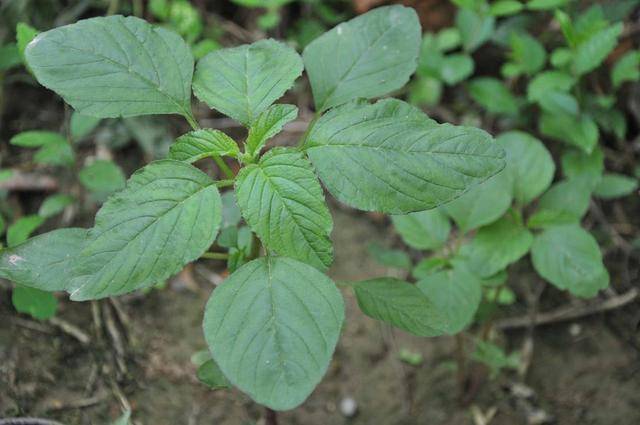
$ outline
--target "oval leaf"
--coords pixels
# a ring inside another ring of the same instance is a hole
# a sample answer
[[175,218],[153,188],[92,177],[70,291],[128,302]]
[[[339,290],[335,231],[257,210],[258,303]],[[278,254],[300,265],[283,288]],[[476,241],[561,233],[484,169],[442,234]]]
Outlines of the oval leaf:
[[191,116],[191,84],[194,62],[189,48],[180,36],[163,28],[154,27],[143,20],[134,17],[110,16],[83,20],[39,34],[27,47],[25,53],[29,66],[40,83],[61,96],[78,111],[87,115],[103,118],[152,114],[179,114]]
[[325,373],[336,345],[344,318],[344,304],[340,293],[330,279],[312,267],[291,259],[280,257],[268,257],[252,261],[241,267],[214,291],[206,307],[204,322],[204,333],[213,357],[228,380],[259,403],[277,410],[291,409],[302,403],[309,395]]
[[271,105],[267,110],[260,114],[250,128],[246,142],[246,151],[251,156],[257,155],[269,139],[279,133],[283,128],[285,124],[293,120],[297,117],[298,110],[297,106],[284,104]]
[[95,299],[125,293],[155,284],[180,271],[185,264],[198,258],[214,241],[221,219],[221,201],[219,192],[211,179],[201,171],[186,163],[170,160],[163,160],[151,163],[134,174],[129,180],[126,188],[109,199],[97,213],[95,226],[89,231],[89,241],[80,254],[76,270],[78,277],[72,283],[71,300]]
[[170,147],[169,158],[190,163],[207,157],[218,156],[228,156],[237,157],[240,153],[237,143],[224,133],[218,130],[212,129],[202,129],[190,132],[178,138],[174,144]]
[[396,230],[400,235],[406,244],[416,249],[425,250],[430,250],[439,248],[447,241],[451,228],[450,220],[438,209],[417,212],[406,215],[395,215],[390,217]]

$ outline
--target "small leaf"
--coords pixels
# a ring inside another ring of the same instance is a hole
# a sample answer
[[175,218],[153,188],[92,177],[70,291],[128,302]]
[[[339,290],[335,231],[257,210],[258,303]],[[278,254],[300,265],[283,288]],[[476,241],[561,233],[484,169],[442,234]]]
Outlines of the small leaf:
[[32,27],[28,24],[23,22],[19,22],[16,27],[16,37],[18,50],[23,62],[25,61],[25,51],[26,47],[35,37],[39,31]]
[[0,71],[5,71],[17,66],[21,64],[21,58],[18,46],[14,43],[4,45],[0,46]]
[[462,265],[457,265],[452,269],[437,272],[417,282],[418,287],[438,310],[445,319],[445,333],[452,335],[458,333],[468,326],[472,321],[482,298],[481,282]]
[[495,18],[490,15],[485,15],[468,8],[462,8],[457,11],[455,19],[455,23],[461,35],[464,51],[471,53],[477,49],[489,39],[494,31],[495,23]]
[[561,160],[563,173],[567,179],[580,179],[586,182],[590,189],[594,189],[602,178],[604,167],[604,154],[600,148],[596,147],[589,155],[577,149],[570,149],[562,155]]
[[518,1],[514,0],[499,0],[491,4],[489,11],[491,15],[496,16],[506,16],[515,14],[519,12],[524,8],[523,4]]
[[106,198],[107,196],[124,188],[126,183],[125,177],[119,166],[112,161],[108,160],[98,160],[86,166],[79,172],[78,177],[81,183],[86,189],[95,194],[101,199]]
[[480,77],[469,82],[469,93],[472,98],[490,113],[508,115],[517,115],[519,108],[519,104],[517,100],[505,85],[501,81],[494,78],[484,77]]
[[325,373],[332,357],[344,319],[344,303],[340,293],[330,279],[312,267],[286,257],[267,257],[251,261],[240,268],[215,289],[206,307],[203,327],[206,339],[214,359],[230,382],[259,403],[276,410],[292,409],[302,403],[309,395]]
[[534,75],[540,71],[544,66],[546,61],[546,52],[543,45],[530,35],[523,32],[512,32],[509,42],[511,49],[510,58],[522,71],[528,75]]
[[71,263],[76,258],[83,246],[87,235],[87,229],[68,228],[66,229],[59,229],[36,236],[12,248],[5,249],[0,252],[0,276],[20,285],[48,291],[59,291],[67,289],[73,276]]
[[614,173],[606,173],[595,188],[594,195],[600,198],[609,199],[617,198],[629,195],[638,188],[638,181],[636,178]]
[[353,287],[359,306],[363,313],[373,318],[387,323],[418,336],[437,336],[446,333],[447,327],[447,318],[442,315],[438,308],[417,286],[395,278],[379,278],[357,282]]
[[446,215],[437,209],[417,212],[406,215],[392,215],[391,219],[396,230],[401,236],[404,242],[408,245],[416,249],[425,250],[431,250],[439,248],[446,242],[449,236],[451,225]]
[[46,218],[52,217],[62,212],[68,206],[72,204],[76,199],[72,196],[64,194],[58,194],[47,197],[41,205],[37,214]]
[[100,123],[103,119],[82,114],[74,111],[71,116],[69,129],[71,137],[73,141],[77,141],[85,137],[91,133]]
[[11,225],[9,227],[7,231],[7,243],[9,247],[13,247],[27,240],[31,234],[41,226],[44,222],[45,218],[38,215],[28,215],[18,219]]
[[506,150],[506,167],[505,172],[511,174],[513,187],[513,194],[516,201],[523,205],[527,204],[544,192],[551,184],[555,171],[555,165],[550,153],[539,140],[525,133],[517,131],[512,131],[500,135],[495,141]]
[[587,73],[599,66],[616,46],[619,35],[622,33],[623,23],[617,23],[592,34],[589,38],[584,41],[577,46],[574,57],[573,66],[574,71],[579,75]]
[[238,203],[247,222],[260,238],[266,247],[280,254],[309,264],[321,270],[326,270],[333,261],[333,248],[329,237],[333,224],[332,219],[324,200],[324,194],[308,160],[297,149],[277,148],[271,150],[261,158],[259,163],[246,166],[238,174],[236,184],[236,194]]
[[590,196],[589,186],[585,181],[578,179],[565,180],[555,184],[541,197],[536,211],[529,219],[528,226],[534,228],[541,228],[559,224],[574,223],[578,223],[587,211],[589,206]]
[[189,48],[180,36],[163,28],[153,27],[145,21],[134,17],[109,16],[83,20],[39,34],[27,47],[25,53],[29,65],[40,83],[60,95],[76,110],[87,115],[103,118],[132,116],[150,114],[174,114],[191,115],[191,83],[193,71],[193,58]]
[[12,295],[12,302],[15,308],[18,312],[28,314],[37,319],[43,320],[48,319],[54,316],[57,310],[58,302],[55,296],[49,292],[45,292],[37,289],[20,286],[16,286],[13,290]]
[[591,153],[597,144],[599,135],[598,128],[595,122],[588,115],[581,115],[577,117],[564,113],[556,113],[543,113],[539,122],[539,131],[546,136],[556,139],[560,141],[579,148],[586,153]]
[[96,217],[95,225],[89,232],[89,240],[79,256],[75,269],[78,276],[72,281],[71,299],[81,301],[126,293],[155,284],[180,271],[184,265],[200,257],[212,244],[216,236],[221,218],[221,201],[219,193],[213,182],[207,175],[190,165],[179,161],[164,160],[154,162],[137,171],[129,180],[125,189],[112,197],[103,205]]
[[179,137],[170,148],[168,158],[176,160],[191,163],[207,157],[220,156],[226,156],[237,157],[240,153],[238,146],[234,140],[221,131],[213,129],[200,129],[188,133]]
[[298,109],[295,105],[277,104],[271,106],[259,115],[255,121],[250,127],[248,136],[246,142],[246,151],[252,158],[259,153],[268,140],[280,132],[287,123],[294,120],[297,117]]
[[350,104],[330,111],[320,118],[307,137],[305,145],[309,156],[328,190],[341,201],[358,209],[395,213],[405,213],[429,209],[451,200],[500,171],[504,166],[504,150],[492,142],[492,137],[480,129],[465,127],[457,127],[446,124],[440,125],[429,119],[420,111],[398,100],[388,99],[372,104]]
[[415,9],[399,6],[388,6],[378,8],[339,25],[316,39],[305,48],[303,55],[305,65],[311,85],[317,112],[321,112],[357,98],[370,98],[382,96],[405,85],[416,69],[421,37],[420,25]]
[[198,367],[197,372],[197,378],[203,383],[211,388],[215,389],[224,388],[229,388],[230,386],[229,382],[223,374],[216,362],[211,358]]
[[538,102],[544,98],[550,93],[559,92],[568,92],[576,82],[574,78],[568,74],[560,71],[545,71],[535,76],[528,85],[527,92],[527,97],[529,101]]
[[474,70],[474,63],[472,57],[466,54],[452,54],[446,56],[443,60],[440,67],[440,78],[448,85],[452,86],[464,80],[472,74]]
[[625,82],[630,81],[636,81],[640,80],[640,53],[637,51],[630,51],[616,62],[611,72],[611,80],[614,87],[617,88]]
[[550,10],[558,8],[563,6],[572,0],[531,0],[526,3],[527,9],[532,10]]
[[411,274],[415,279],[420,280],[425,278],[432,274],[444,269],[449,266],[450,263],[448,259],[439,257],[431,257],[429,258],[424,258],[412,269]]
[[390,249],[378,244],[374,243],[369,245],[368,250],[369,254],[373,257],[376,262],[384,266],[400,269],[409,270],[412,266],[411,260],[408,254],[401,250]]
[[496,222],[479,230],[470,245],[469,250],[469,265],[471,270],[483,278],[488,278],[503,270],[510,264],[514,263],[527,254],[533,241],[533,235],[516,219],[511,215],[507,215]]
[[14,136],[10,141],[12,145],[30,148],[40,148],[34,156],[34,162],[42,164],[67,166],[74,163],[74,153],[66,139],[57,133],[48,131],[25,131]]
[[194,78],[193,88],[195,95],[209,106],[247,126],[253,124],[257,117],[290,88],[303,70],[302,60],[295,50],[275,40],[269,39],[237,47],[217,50],[208,54],[198,62]]
[[596,240],[587,232],[577,225],[553,226],[536,237],[532,247],[532,259],[535,270],[546,280],[558,288],[567,290],[576,296],[585,297],[595,296],[599,290],[606,288],[609,284],[609,275],[602,262],[602,256]]

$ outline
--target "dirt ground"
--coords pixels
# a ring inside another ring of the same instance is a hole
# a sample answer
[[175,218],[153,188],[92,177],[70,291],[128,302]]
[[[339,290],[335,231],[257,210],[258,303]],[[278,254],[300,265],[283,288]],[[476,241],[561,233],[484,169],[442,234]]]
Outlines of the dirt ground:
[[[532,364],[523,383],[533,392],[525,397],[514,395],[512,389],[520,382],[515,373],[492,380],[477,366],[471,369],[475,379],[472,401],[460,404],[456,376],[451,366],[455,345],[452,338],[417,338],[381,325],[360,313],[350,291],[343,290],[347,303],[346,324],[333,361],[324,380],[301,408],[278,415],[280,425],[475,424],[480,416],[493,412],[492,425],[533,424],[536,418],[563,425],[635,425],[640,423],[640,353],[634,328],[638,310],[637,303],[608,314],[534,329]],[[215,262],[203,262],[193,268],[194,283],[182,275],[162,290],[154,290],[145,296],[131,296],[120,299],[117,311],[107,300],[96,304],[63,302],[58,317],[79,327],[91,340],[85,345],[51,323],[37,323],[12,311],[8,288],[0,291],[0,416],[36,416],[54,419],[68,425],[107,424],[118,416],[123,402],[132,405],[134,424],[172,425],[193,424],[240,425],[261,423],[263,410],[238,391],[211,391],[198,383],[189,356],[205,347],[201,329],[202,309],[218,275]],[[369,242],[390,243],[393,237],[386,226],[364,215],[334,207],[336,260],[330,274],[336,281],[368,278],[390,272],[369,259],[366,248]],[[424,362],[418,367],[399,361],[399,351],[404,348],[423,354]],[[348,419],[340,412],[339,405],[344,398],[352,398],[358,405],[357,415]],[[506,345],[519,350],[525,332],[517,331],[505,334]]]

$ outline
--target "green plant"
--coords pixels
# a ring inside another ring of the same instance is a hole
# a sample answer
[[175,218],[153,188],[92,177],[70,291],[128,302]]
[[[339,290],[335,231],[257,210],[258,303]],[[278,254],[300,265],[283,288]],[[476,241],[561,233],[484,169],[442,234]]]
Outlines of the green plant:
[[[357,208],[398,214],[434,208],[457,197],[505,168],[504,151],[485,131],[474,128],[437,123],[409,104],[390,98],[371,103],[367,99],[383,96],[402,87],[415,71],[420,41],[420,26],[414,10],[397,6],[380,8],[337,26],[308,45],[301,58],[294,50],[274,40],[215,51],[202,58],[196,66],[187,44],[176,34],[132,17],[113,16],[89,19],[39,34],[26,48],[26,60],[39,82],[64,98],[79,113],[102,118],[157,114],[180,114],[194,129],[176,140],[166,159],[153,162],[132,174],[123,190],[109,197],[97,214],[93,229],[63,228],[34,237],[0,253],[0,275],[24,286],[47,291],[66,291],[74,301],[92,300],[142,289],[162,281],[198,258],[228,259],[236,270],[213,293],[205,311],[204,332],[213,361],[198,359],[202,378],[223,377],[258,402],[277,410],[290,409],[302,403],[321,379],[329,363],[343,323],[344,305],[336,285],[324,274],[333,258],[330,236],[333,224],[318,177],[338,200]],[[295,105],[275,104],[306,68],[317,112],[297,147],[265,149],[267,142],[298,114]],[[220,130],[200,129],[191,109],[191,88],[198,99],[249,128],[243,147]],[[191,164],[212,157],[226,178],[216,181]],[[219,189],[233,186],[237,203],[248,228],[237,228],[239,218],[228,194],[220,195]],[[449,329],[436,314],[421,321],[437,334]],[[229,253],[207,252],[217,237],[224,215],[226,223],[218,245],[231,247]],[[235,176],[224,158],[237,161],[241,169]]]

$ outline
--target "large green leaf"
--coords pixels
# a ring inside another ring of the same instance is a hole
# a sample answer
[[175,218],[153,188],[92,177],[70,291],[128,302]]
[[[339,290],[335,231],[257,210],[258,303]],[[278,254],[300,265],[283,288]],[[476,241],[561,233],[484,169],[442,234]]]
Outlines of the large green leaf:
[[482,278],[488,278],[503,270],[510,264],[515,262],[525,255],[529,250],[533,241],[533,236],[529,231],[515,215],[508,214],[496,222],[479,230],[469,247],[469,267]]
[[505,172],[512,176],[513,194],[516,201],[524,205],[530,202],[544,192],[552,182],[555,170],[555,165],[549,152],[539,140],[525,133],[517,131],[512,131],[500,135],[495,141],[505,149],[507,155]]
[[451,225],[446,215],[437,209],[416,212],[405,215],[395,215],[391,216],[392,221],[395,228],[406,244],[414,248],[422,250],[430,250],[439,248],[447,241],[451,229]]
[[259,115],[255,121],[251,126],[246,141],[246,153],[252,157],[258,154],[269,139],[279,133],[283,128],[285,124],[293,120],[297,117],[298,109],[293,105],[281,104],[277,104],[271,106]]
[[503,215],[511,205],[512,201],[512,175],[505,170],[479,185],[472,188],[461,196],[446,204],[442,208],[456,223],[462,232],[467,232],[478,227],[492,223]]
[[12,248],[5,249],[0,252],[0,277],[10,280],[20,285],[48,291],[59,291],[67,289],[73,276],[72,263],[83,247],[87,236],[87,229],[69,228],[67,229],[60,229],[34,237]]
[[445,320],[445,325],[444,329],[447,334],[455,334],[461,331],[471,323],[482,298],[481,282],[478,278],[468,271],[462,263],[451,269],[444,270],[429,275],[418,282],[417,286],[440,311]]
[[229,381],[256,401],[277,410],[291,409],[302,403],[309,395],[325,373],[336,345],[344,318],[344,303],[340,293],[330,279],[312,267],[291,259],[280,257],[266,257],[249,262],[236,271],[221,285],[215,289],[206,307],[204,322],[205,338],[216,362]]
[[383,321],[408,332],[420,336],[436,336],[446,333],[447,325],[446,318],[439,309],[417,286],[395,278],[378,278],[355,283],[353,287],[360,309],[367,315],[375,319]]
[[306,47],[303,54],[304,62],[311,84],[317,111],[322,111],[357,98],[370,98],[382,96],[405,85],[416,69],[421,37],[420,23],[414,9],[400,6],[387,6],[378,8],[337,26],[315,40]]
[[331,110],[318,120],[305,141],[308,154],[329,191],[342,202],[363,210],[375,210],[390,213],[406,213],[433,208],[460,195],[470,188],[500,171],[504,166],[504,150],[493,142],[490,135],[476,128],[458,127],[446,124],[438,125],[416,109],[401,101],[390,99],[371,104],[350,104]]
[[565,289],[578,296],[585,297],[592,297],[601,289],[607,288],[609,281],[609,275],[602,262],[602,256],[596,240],[586,231],[577,225],[572,224],[563,226],[556,226],[548,229],[536,237],[532,247],[532,259],[534,267],[540,276],[560,289]]
[[195,95],[209,106],[247,126],[251,125],[257,117],[290,88],[303,70],[302,60],[295,50],[275,40],[267,39],[248,45],[218,50],[210,53],[198,62],[194,78],[193,87]]
[[236,157],[240,154],[238,146],[234,140],[221,131],[213,129],[200,129],[188,133],[179,137],[170,148],[169,158],[190,163],[207,157],[228,155],[229,156]]
[[172,160],[162,160],[150,164],[133,174],[124,190],[111,197],[97,213],[95,226],[89,231],[89,240],[79,256],[76,269],[78,277],[72,283],[71,299],[76,300],[94,299],[125,293],[155,284],[180,271],[185,264],[198,258],[214,241],[221,219],[221,201],[219,193],[212,180],[204,173],[186,163]]
[[267,248],[281,254],[304,262],[323,270],[328,268],[333,259],[331,242],[329,235],[332,229],[332,219],[324,200],[324,194],[309,162],[300,151],[284,148],[277,148],[271,150],[262,157],[259,163],[245,166],[238,175],[236,185],[236,194],[239,205],[246,220],[261,239]]
[[193,71],[193,58],[189,48],[180,36],[163,28],[154,27],[142,20],[134,17],[110,16],[87,19],[39,34],[27,47],[25,53],[29,66],[40,83],[59,94],[78,111],[91,116],[106,118],[110,117],[176,113],[191,116],[191,83]]

